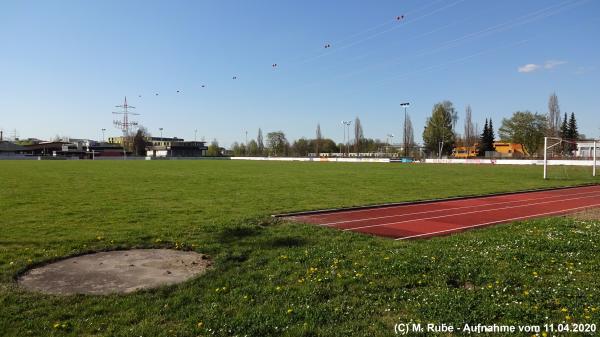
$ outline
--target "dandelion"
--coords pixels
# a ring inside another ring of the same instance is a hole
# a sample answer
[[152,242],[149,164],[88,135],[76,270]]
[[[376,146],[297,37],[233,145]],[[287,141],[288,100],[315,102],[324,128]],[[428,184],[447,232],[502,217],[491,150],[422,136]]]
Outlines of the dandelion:
[[56,329],[60,328],[60,323],[54,323],[53,328]]
[[155,238],[155,243],[159,243],[163,241],[159,238],[157,238],[156,240]]
[[565,318],[567,321],[570,320],[571,320],[571,316],[567,315]]
[[8,264],[10,265],[14,265],[14,261],[12,261]]
[[566,312],[569,310],[566,308],[562,308],[561,310],[562,312]]
[[278,285],[276,288],[277,291],[280,291],[281,289],[280,285],[279,287]]
[[538,277],[538,273],[534,271],[533,273],[532,273],[534,277]]
[[528,296],[529,295],[529,291],[525,290],[523,293],[523,295]]
[[292,310],[291,308],[287,310],[287,314],[291,314],[293,312],[293,308]]
[[202,328],[203,326],[203,322],[198,322],[197,325],[198,328]]

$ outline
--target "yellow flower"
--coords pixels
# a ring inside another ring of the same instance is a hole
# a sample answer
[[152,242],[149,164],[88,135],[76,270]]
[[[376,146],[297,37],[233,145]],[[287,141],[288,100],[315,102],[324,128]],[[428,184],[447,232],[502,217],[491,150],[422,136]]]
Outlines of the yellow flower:
[[547,332],[543,331],[545,332],[542,332],[542,337],[547,337],[548,333],[547,335]]
[[564,318],[567,320],[571,320],[571,316],[568,315]]
[[203,322],[198,322],[197,325],[198,328],[202,328],[203,326]]
[[14,262],[12,261],[8,264],[10,265],[14,265]]
[[55,323],[53,326],[54,329],[58,329],[60,327],[60,323]]
[[293,308],[292,310],[291,308],[287,310],[287,314],[291,314],[293,312]]
[[525,290],[523,293],[523,295],[528,296],[529,295],[529,291]]
[[280,291],[281,289],[280,285],[279,287],[278,285],[276,288],[277,291]]
[[534,271],[533,273],[532,273],[534,277],[537,277],[538,275],[538,273]]
[[567,312],[568,311],[567,308],[562,308],[561,311],[563,312]]

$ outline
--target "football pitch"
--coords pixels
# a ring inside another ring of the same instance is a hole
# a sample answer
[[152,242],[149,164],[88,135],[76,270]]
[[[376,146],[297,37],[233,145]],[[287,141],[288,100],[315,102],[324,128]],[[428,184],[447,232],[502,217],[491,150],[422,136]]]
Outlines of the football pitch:
[[[202,161],[0,161],[0,335],[15,336],[379,336],[394,335],[394,324],[416,322],[491,324],[600,323],[600,281],[596,275],[600,262],[600,223],[598,214],[529,220],[425,240],[398,241],[329,228],[287,222],[270,217],[275,213],[495,193],[600,182],[591,177],[591,168],[570,168],[568,172],[557,171],[556,178],[543,181],[541,167],[525,166],[255,162],[206,160]],[[30,267],[69,256],[92,252],[130,248],[169,248],[194,251],[210,255],[214,263],[206,274],[182,284],[123,295],[95,296],[57,296],[28,292],[16,286],[15,277]]]

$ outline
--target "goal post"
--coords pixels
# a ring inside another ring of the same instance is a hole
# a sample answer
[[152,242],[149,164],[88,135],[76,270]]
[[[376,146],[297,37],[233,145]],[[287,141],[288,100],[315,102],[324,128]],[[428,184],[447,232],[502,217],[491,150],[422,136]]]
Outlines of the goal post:
[[[575,166],[580,168],[592,166],[592,176],[596,178],[597,168],[597,160],[600,141],[596,139],[592,140],[580,140],[576,141],[553,137],[544,137],[543,170],[543,179],[546,180],[549,178],[548,173],[549,166],[553,166],[548,162],[552,159],[558,159],[562,161],[554,164],[563,167],[562,171],[568,175],[567,170],[575,170]],[[551,149],[562,146],[558,156]],[[565,146],[567,154],[565,154]]]

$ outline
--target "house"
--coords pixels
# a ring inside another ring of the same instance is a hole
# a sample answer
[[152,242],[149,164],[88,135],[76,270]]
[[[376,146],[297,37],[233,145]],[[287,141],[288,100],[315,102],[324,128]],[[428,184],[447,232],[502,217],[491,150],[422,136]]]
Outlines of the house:
[[[578,141],[576,145],[577,147],[575,154],[576,157],[581,158],[593,158],[593,153],[594,141]],[[596,141],[596,158],[600,160],[600,141]]]

